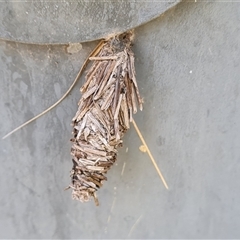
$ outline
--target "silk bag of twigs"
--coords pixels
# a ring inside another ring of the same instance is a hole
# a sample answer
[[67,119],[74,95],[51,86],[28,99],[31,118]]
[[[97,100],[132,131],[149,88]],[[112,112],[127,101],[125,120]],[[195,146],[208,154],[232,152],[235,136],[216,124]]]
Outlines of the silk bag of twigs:
[[76,114],[72,121],[73,129],[73,134],[71,151],[73,166],[71,173],[72,184],[69,186],[72,190],[72,197],[83,202],[89,201],[92,197],[95,201],[98,206],[98,200],[95,192],[102,186],[104,180],[107,180],[106,174],[117,159],[117,150],[122,144],[122,139],[124,134],[130,127],[130,123],[133,119],[133,116],[137,111],[138,106],[142,111],[142,100],[140,96],[135,76],[134,55],[131,49],[133,37],[133,32],[131,31],[126,33],[114,36],[105,41],[97,52],[95,56],[91,57],[92,64],[85,77],[86,81],[80,90],[82,94],[81,98],[78,104],[78,109]]

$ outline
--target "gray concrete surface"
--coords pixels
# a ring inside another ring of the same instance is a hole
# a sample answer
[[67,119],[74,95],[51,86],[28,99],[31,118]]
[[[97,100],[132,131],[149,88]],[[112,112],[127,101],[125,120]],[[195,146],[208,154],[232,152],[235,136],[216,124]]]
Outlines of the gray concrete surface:
[[[70,154],[71,120],[75,113],[82,79],[66,100],[45,116],[0,143],[1,166],[0,171],[0,238],[58,238],[62,239],[73,238],[182,238],[186,239],[233,238],[240,238],[240,180],[240,94],[239,78],[240,74],[240,3],[198,2],[182,2],[159,18],[136,29],[135,51],[137,76],[141,92],[145,100],[144,111],[137,114],[136,119],[169,185],[169,192],[164,188],[154,168],[147,155],[139,151],[140,142],[133,128],[126,135],[123,148],[120,150],[117,165],[112,168],[108,175],[108,180],[98,194],[101,206],[97,208],[93,202],[83,204],[71,200],[70,192],[62,190],[69,184],[69,172],[72,166]],[[64,46],[39,46],[0,41],[0,83],[1,95],[0,106],[1,116],[0,137],[50,105],[64,93],[76,75],[84,59],[97,42],[83,44],[82,50],[74,54],[67,53]],[[121,173],[125,162],[125,172]]]
[[21,1],[12,1],[6,0],[0,2],[0,38],[4,39],[29,43],[64,43],[90,41],[106,37],[114,32],[122,32],[134,28],[151,20],[157,17],[168,9],[177,4],[181,0],[161,1],[148,1],[116,0],[100,1],[90,0],[86,1],[78,0],[50,1],[32,1],[27,0]]

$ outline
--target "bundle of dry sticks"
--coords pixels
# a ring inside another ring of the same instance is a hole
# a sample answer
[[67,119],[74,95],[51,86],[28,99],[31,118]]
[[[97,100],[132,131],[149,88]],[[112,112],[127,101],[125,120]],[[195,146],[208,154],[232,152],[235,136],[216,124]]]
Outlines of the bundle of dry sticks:
[[98,206],[98,202],[96,192],[102,185],[103,181],[108,179],[104,176],[117,159],[117,149],[122,143],[122,138],[125,132],[129,129],[133,114],[137,112],[138,105],[142,111],[142,100],[140,96],[135,76],[134,55],[131,48],[133,37],[132,31],[112,37],[105,41],[103,45],[96,55],[90,58],[92,64],[86,76],[86,81],[80,90],[82,94],[79,104],[78,110],[72,121],[73,127],[73,133],[71,153],[72,154],[73,166],[71,173],[72,183],[69,187],[72,188],[72,197],[83,202],[88,201],[93,197]]

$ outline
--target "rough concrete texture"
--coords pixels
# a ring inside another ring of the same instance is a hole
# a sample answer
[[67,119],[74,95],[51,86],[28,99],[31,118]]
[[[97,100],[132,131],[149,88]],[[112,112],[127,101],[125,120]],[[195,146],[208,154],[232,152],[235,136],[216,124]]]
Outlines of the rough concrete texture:
[[6,0],[0,2],[0,38],[16,41],[31,43],[62,43],[90,41],[105,37],[114,32],[122,32],[134,28],[155,18],[168,9],[177,4],[181,0],[161,1],[148,1],[116,0],[100,1],[90,0],[86,1],[78,0],[50,1],[10,1]]
[[[71,120],[76,110],[82,78],[67,99],[49,113],[5,140],[1,141],[0,152],[1,159],[0,180],[0,238],[106,238],[110,239],[119,238],[240,238],[240,183],[239,179],[240,171],[240,86],[239,82],[240,70],[240,5],[235,3],[200,2],[182,2],[159,18],[136,29],[135,51],[137,76],[141,92],[145,100],[144,111],[137,114],[135,118],[152,151],[169,185],[169,192],[164,188],[148,156],[139,150],[140,141],[132,127],[124,139],[124,147],[120,150],[117,165],[112,168],[108,175],[108,180],[99,192],[100,207],[95,207],[93,202],[83,204],[71,200],[70,191],[63,191],[70,181],[69,172],[72,166],[70,154]],[[50,105],[62,95],[72,82],[85,58],[96,43],[85,43],[79,52],[72,54],[67,53],[64,46],[43,46],[19,44],[1,41],[0,50],[1,98],[0,102],[1,120],[0,132],[1,136]],[[126,168],[122,174],[124,163]]]

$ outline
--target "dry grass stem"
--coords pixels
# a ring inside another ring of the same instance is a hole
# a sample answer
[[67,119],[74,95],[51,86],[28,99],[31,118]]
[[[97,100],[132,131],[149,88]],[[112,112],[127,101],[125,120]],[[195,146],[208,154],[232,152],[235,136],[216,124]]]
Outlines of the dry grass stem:
[[160,170],[157,165],[155,160],[152,155],[143,137],[135,121],[134,122],[134,118],[132,122],[137,133],[143,144],[144,145],[147,152],[157,172],[158,172],[159,176],[161,179],[166,189],[169,189],[167,184]]

